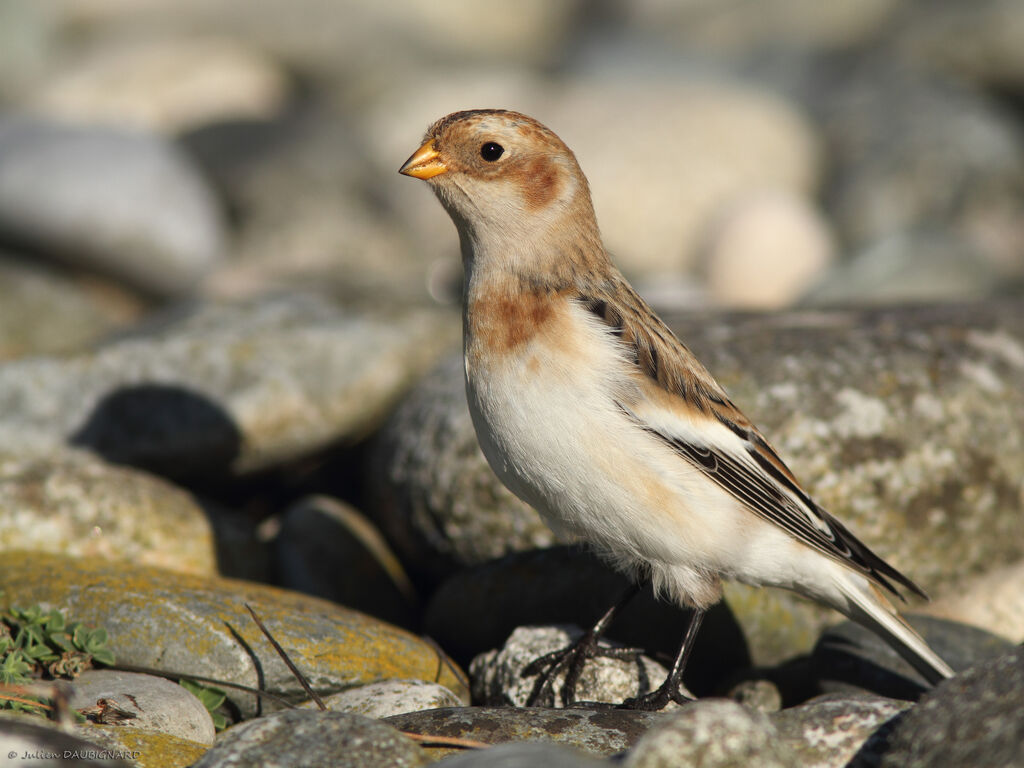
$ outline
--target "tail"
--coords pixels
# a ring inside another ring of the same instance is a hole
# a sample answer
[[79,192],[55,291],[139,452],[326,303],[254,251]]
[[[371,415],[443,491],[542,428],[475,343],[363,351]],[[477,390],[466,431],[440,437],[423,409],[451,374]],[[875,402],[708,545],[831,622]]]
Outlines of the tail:
[[892,604],[876,585],[862,575],[848,571],[839,575],[835,582],[846,601],[846,605],[836,607],[854,621],[872,630],[887,642],[932,685],[954,676],[954,672],[927,644],[921,636],[900,616]]

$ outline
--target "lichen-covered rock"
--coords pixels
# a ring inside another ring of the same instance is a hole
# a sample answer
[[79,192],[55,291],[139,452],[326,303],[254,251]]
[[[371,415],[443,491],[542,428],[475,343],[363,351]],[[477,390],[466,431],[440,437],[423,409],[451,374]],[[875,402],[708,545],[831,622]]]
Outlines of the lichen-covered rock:
[[[261,688],[297,702],[305,698],[302,688],[255,624],[245,607],[250,605],[318,693],[327,693],[388,678],[412,678],[438,682],[465,698],[467,692],[463,674],[435,646],[399,628],[329,602],[272,587],[230,579],[202,578],[154,568],[135,567],[35,553],[6,553],[0,577],[0,589],[13,605],[38,603],[59,608],[78,621],[108,630],[109,646],[120,662],[171,672],[197,675]],[[256,711],[255,697],[229,688],[228,695],[245,715]],[[279,706],[269,699],[262,702],[263,712]]]
[[828,694],[772,715],[772,719],[781,739],[796,757],[795,765],[805,768],[846,768],[870,738],[882,727],[910,707],[907,702],[866,694]]
[[789,768],[797,763],[766,715],[746,708],[735,702],[718,699],[706,699],[686,705],[651,728],[628,752],[623,763],[624,768],[673,768],[684,765],[700,768],[739,768],[755,765],[765,768]]
[[68,353],[85,348],[116,328],[134,318],[138,310],[137,303],[107,285],[105,291],[91,289],[83,280],[77,280],[27,257],[0,250],[0,361],[31,355]]
[[[121,748],[110,748],[97,742],[67,733],[42,718],[12,716],[6,713],[0,716],[0,753],[6,757],[5,765],[29,764],[43,768],[59,768],[70,764],[64,758],[65,753],[78,755],[74,765],[84,768],[126,768],[145,764],[136,761],[139,756],[135,751]],[[169,768],[179,768],[174,763],[168,762]]]
[[382,722],[357,715],[337,712],[312,712],[304,710],[287,710],[248,721],[227,729],[216,745],[195,764],[195,768],[261,768],[265,766],[281,766],[300,765],[312,768],[378,768],[382,766],[397,768],[416,768],[427,764],[426,754],[418,745]]
[[153,565],[190,573],[212,575],[218,572],[214,530],[203,507],[189,493],[145,472],[112,465],[86,452],[62,449],[47,457],[22,457],[0,449],[0,550],[27,550],[128,561],[141,565]]
[[[668,314],[668,323],[728,390],[733,401],[756,423],[813,497],[877,552],[937,597],[956,592],[967,577],[1017,561],[1024,555],[1024,540],[1019,534],[1024,486],[1024,431],[1019,428],[1024,407],[1024,304],[1019,299],[970,304],[791,312],[767,315]],[[756,663],[770,664],[810,649],[823,627],[839,616],[783,591],[726,584],[726,599],[743,625]]]
[[[462,707],[439,709],[390,717],[384,721],[401,731],[427,735],[461,738],[493,745],[508,742],[533,741],[553,742],[574,747],[593,755],[608,756],[622,752],[633,744],[653,725],[668,716],[660,713],[616,710],[570,709]],[[440,745],[427,748],[428,755],[435,760],[452,752],[453,748]]]

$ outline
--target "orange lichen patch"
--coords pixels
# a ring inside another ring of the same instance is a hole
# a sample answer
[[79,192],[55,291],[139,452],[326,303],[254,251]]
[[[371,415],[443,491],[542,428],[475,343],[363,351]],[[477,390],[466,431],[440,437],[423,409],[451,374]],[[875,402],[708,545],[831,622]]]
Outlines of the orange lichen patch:
[[469,313],[470,321],[469,329],[474,342],[490,352],[507,352],[519,347],[527,342],[556,318],[556,300],[559,294],[550,292],[527,292],[507,293],[496,291],[489,291],[472,300]]
[[[468,701],[463,673],[435,647],[407,631],[357,611],[304,594],[241,580],[187,575],[151,567],[30,552],[4,552],[4,567],[0,572],[0,590],[11,605],[39,604],[63,608],[70,617],[93,627],[104,627],[110,635],[109,646],[119,662],[211,677],[265,689],[299,701],[306,695],[248,614],[245,605],[250,605],[317,691],[328,692],[388,679],[409,678],[438,682]],[[253,696],[232,691],[228,695],[249,715],[256,709]],[[278,708],[265,700],[263,710]]]

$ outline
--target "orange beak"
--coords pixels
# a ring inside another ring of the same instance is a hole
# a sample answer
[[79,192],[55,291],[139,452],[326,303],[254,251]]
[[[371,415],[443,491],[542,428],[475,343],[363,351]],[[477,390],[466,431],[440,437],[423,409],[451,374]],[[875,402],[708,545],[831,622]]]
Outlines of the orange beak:
[[419,179],[426,180],[446,172],[448,168],[440,158],[440,154],[435,147],[434,141],[430,140],[423,144],[403,165],[399,170],[399,173]]

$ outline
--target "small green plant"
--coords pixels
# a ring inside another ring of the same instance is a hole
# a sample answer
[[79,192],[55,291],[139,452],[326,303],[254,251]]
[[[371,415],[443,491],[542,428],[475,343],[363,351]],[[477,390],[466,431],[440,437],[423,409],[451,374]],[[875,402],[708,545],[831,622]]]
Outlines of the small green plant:
[[[89,629],[79,622],[68,622],[63,614],[55,609],[45,612],[38,604],[26,608],[10,607],[0,612],[0,683],[8,685],[24,685],[43,679],[73,679],[85,670],[97,665],[113,665],[115,656],[106,646],[108,638],[105,629]],[[26,711],[39,712],[38,708],[22,702],[0,697],[0,707]],[[26,700],[35,700],[27,696],[20,696]]]
[[199,699],[210,713],[216,730],[220,731],[227,727],[229,722],[226,716],[218,710],[226,700],[226,693],[218,688],[186,679],[180,679],[179,684]]

